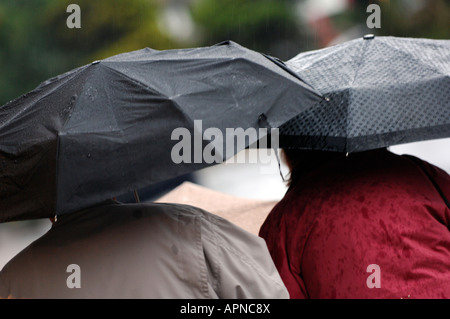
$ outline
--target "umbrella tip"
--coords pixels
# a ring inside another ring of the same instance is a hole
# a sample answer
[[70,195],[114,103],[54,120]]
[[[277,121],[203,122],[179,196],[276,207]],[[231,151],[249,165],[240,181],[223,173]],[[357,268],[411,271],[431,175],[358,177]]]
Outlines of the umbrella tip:
[[267,117],[265,113],[261,113],[258,117],[258,124],[263,127],[267,128],[271,128],[271,126],[269,125]]
[[366,40],[370,40],[375,38],[375,35],[373,34],[366,34],[368,35],[364,35],[363,39]]

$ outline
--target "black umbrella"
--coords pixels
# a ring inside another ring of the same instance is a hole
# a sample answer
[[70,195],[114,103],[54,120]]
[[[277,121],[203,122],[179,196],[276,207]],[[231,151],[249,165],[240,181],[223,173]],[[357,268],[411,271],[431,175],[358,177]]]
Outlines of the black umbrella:
[[309,109],[294,118],[280,128],[280,145],[286,147],[344,152],[348,153],[386,147],[392,145],[431,139],[450,137],[450,40],[440,40],[365,36],[365,37],[323,49],[302,53],[285,63],[299,75],[325,96],[319,107]]
[[[0,222],[45,217],[71,212],[115,196],[184,174],[215,163],[197,156],[205,146],[214,146],[215,158],[226,159],[235,154],[223,154],[220,136],[210,137],[213,141],[202,138],[202,132],[211,127],[223,134],[224,143],[229,142],[226,128],[265,128],[276,127],[323,98],[276,60],[231,42],[225,42],[211,47],[160,51],[145,49],[122,54],[83,66],[44,82],[34,90],[0,107]],[[181,152],[177,147],[187,131],[192,136],[192,143]],[[234,153],[253,143],[263,135],[250,136],[244,145],[234,148]],[[186,158],[186,153],[193,152],[187,161],[174,160],[174,148]]]

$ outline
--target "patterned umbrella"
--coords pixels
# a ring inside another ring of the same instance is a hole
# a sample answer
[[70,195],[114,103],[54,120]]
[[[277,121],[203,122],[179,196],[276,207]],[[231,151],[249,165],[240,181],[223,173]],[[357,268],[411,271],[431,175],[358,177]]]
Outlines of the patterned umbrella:
[[301,53],[285,63],[299,75],[326,97],[318,107],[308,109],[289,121],[280,128],[280,145],[284,147],[345,152],[349,153],[385,147],[393,145],[425,140],[450,137],[450,40],[440,40],[388,37],[376,37],[370,35],[320,50]]

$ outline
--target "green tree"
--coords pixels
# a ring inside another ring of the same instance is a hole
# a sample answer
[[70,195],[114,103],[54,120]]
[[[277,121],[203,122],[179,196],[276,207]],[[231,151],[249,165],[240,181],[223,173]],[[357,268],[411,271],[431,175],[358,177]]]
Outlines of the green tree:
[[76,0],[82,11],[82,29],[67,29],[66,20],[69,14],[64,11],[73,0],[59,0],[52,3],[44,13],[46,29],[54,30],[52,39],[55,45],[67,54],[84,59],[99,59],[127,51],[139,49],[146,46],[158,49],[172,48],[177,45],[159,29],[156,21],[160,8],[156,0]]
[[70,14],[66,12],[67,6],[75,1],[68,0],[8,0],[0,3],[0,65],[2,71],[0,75],[0,105],[34,88],[41,82],[51,77],[92,61],[123,52],[139,49],[147,46],[157,49],[166,49],[178,46],[158,27],[157,16],[162,2],[155,0],[76,0],[81,9],[81,29],[71,29],[67,27],[66,21]]
[[273,55],[283,59],[290,57],[301,48],[301,42],[302,34],[299,33],[298,20],[294,12],[295,1],[286,0],[199,0],[193,2],[191,8],[192,16],[194,20],[200,28],[202,44],[209,45],[226,40],[232,40],[251,49]]
[[392,0],[390,1],[384,1],[380,3],[382,14],[382,27],[379,32],[380,35],[387,35],[407,37],[416,37],[438,39],[450,39],[450,0],[418,1],[418,8],[407,7],[411,4],[404,0]]
[[[421,0],[377,0],[357,0],[359,1],[352,1],[352,7],[341,14],[336,15],[333,19],[336,29],[343,32],[358,24],[365,33],[372,33],[382,36],[417,37],[435,39],[450,39],[450,0],[435,0],[431,1]],[[379,4],[381,13],[381,28],[377,29],[370,29],[366,27],[366,20],[369,14],[366,11],[368,4]]]
[[42,68],[42,65],[48,65],[48,57],[44,52],[48,51],[48,47],[45,39],[40,32],[40,27],[36,22],[37,14],[46,6],[49,1],[45,0],[27,1],[22,1],[4,1],[0,3],[0,67],[1,71],[0,76],[0,104],[2,104],[31,88],[38,83],[38,79],[43,80],[50,73],[55,70],[52,65],[47,67]]

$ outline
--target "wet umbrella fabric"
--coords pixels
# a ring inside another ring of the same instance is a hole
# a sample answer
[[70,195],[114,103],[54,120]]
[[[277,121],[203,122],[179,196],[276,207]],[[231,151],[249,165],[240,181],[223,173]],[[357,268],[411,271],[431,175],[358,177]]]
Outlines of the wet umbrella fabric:
[[[232,42],[226,42],[210,47],[159,51],[146,49],[125,53],[83,66],[44,82],[34,90],[0,108],[0,222],[47,217],[74,211],[124,193],[187,173],[214,163],[198,162],[174,163],[171,151],[181,138],[173,139],[172,134],[176,128],[185,128],[193,136],[202,137],[202,130],[217,128],[225,135],[226,128],[257,128],[276,127],[305,108],[310,107],[323,98],[279,63],[268,57]],[[220,140],[212,137],[216,152],[220,155]],[[194,120],[201,120],[202,128],[194,125]],[[201,139],[202,147],[211,142]],[[256,141],[250,139],[245,146]],[[191,143],[193,153],[195,144]]]
[[323,49],[301,53],[285,63],[303,79],[325,96],[319,107],[309,109],[294,118],[280,128],[280,146],[344,152],[348,153],[386,147],[393,145],[432,139],[450,137],[450,40],[438,40],[407,38],[368,36]]

